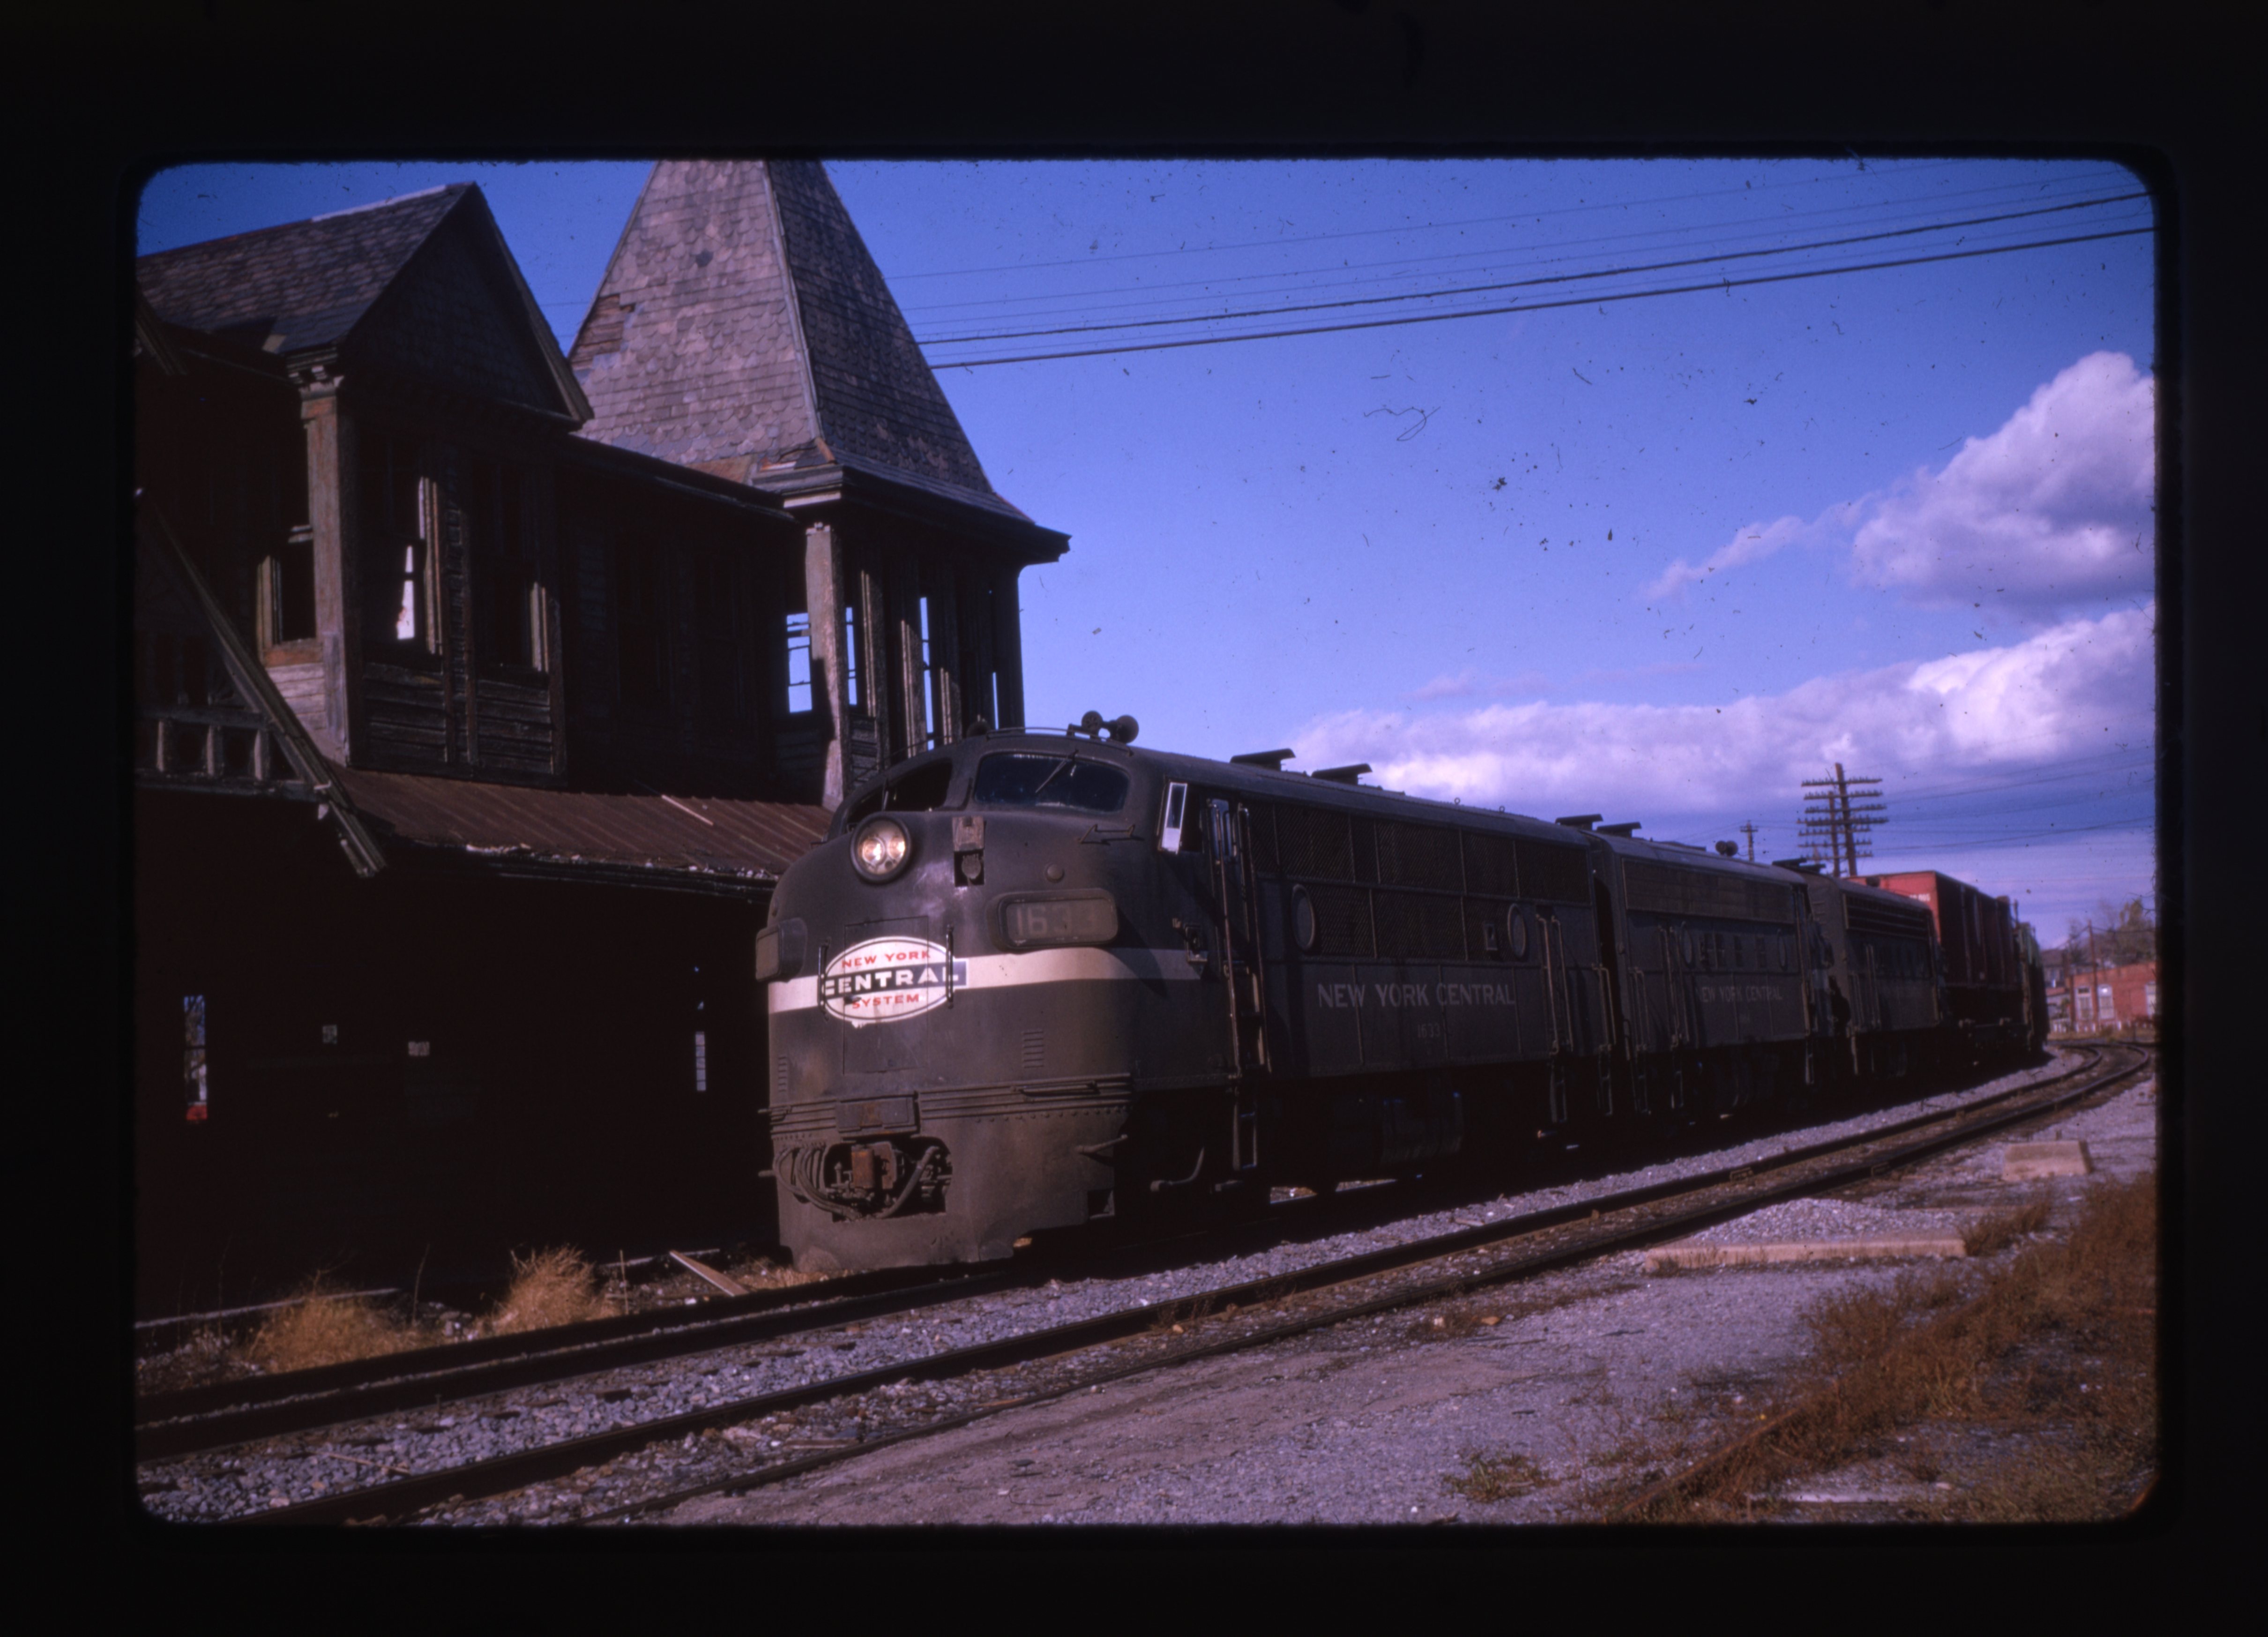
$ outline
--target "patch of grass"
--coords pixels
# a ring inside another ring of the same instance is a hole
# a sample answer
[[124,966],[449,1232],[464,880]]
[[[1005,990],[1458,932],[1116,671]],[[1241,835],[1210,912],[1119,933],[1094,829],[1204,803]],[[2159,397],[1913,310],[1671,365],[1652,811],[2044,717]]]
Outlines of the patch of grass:
[[1525,1455],[1517,1453],[1486,1458],[1475,1453],[1466,1456],[1466,1471],[1445,1479],[1445,1486],[1452,1492],[1475,1502],[1492,1502],[1517,1498],[1557,1482],[1535,1461]]
[[2049,1219],[2049,1206],[2046,1198],[2039,1198],[2014,1209],[1991,1213],[1971,1227],[1963,1234],[1964,1248],[1970,1257],[1986,1257],[2045,1228]]
[[608,1316],[609,1310],[599,1290],[597,1272],[580,1252],[567,1247],[555,1247],[523,1256],[512,1254],[513,1280],[483,1329],[490,1334],[505,1334],[559,1326]]
[[364,1359],[431,1345],[440,1338],[428,1328],[408,1323],[387,1309],[366,1298],[338,1295],[325,1277],[319,1275],[301,1288],[292,1304],[269,1316],[239,1348],[239,1357],[266,1371],[286,1372]]
[[[1969,1521],[2070,1521],[2116,1515],[2154,1467],[2157,1456],[2154,1331],[2156,1205],[2154,1178],[2093,1189],[2066,1242],[2033,1242],[1980,1282],[1953,1265],[1904,1273],[1890,1287],[1841,1293],[1815,1304],[1804,1316],[1814,1342],[1809,1370],[1748,1412],[1757,1423],[1668,1484],[1641,1474],[1602,1498],[1623,1516],[1663,1520],[1756,1515],[1750,1498],[1797,1474],[1827,1471],[1878,1447],[1893,1427],[1925,1423],[1984,1434],[1978,1474],[1937,1505],[1934,1515]],[[2007,1244],[2046,1225],[2044,1206],[2007,1213],[1991,1231]]]

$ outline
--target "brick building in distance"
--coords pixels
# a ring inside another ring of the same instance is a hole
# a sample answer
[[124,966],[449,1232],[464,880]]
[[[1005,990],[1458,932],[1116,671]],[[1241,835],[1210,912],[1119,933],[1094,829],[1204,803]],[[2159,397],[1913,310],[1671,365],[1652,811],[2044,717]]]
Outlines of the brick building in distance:
[[772,886],[861,777],[987,719],[1021,720],[1017,573],[1067,545],[996,495],[823,171],[816,163],[660,164],[650,176],[571,356],[562,356],[476,187],[457,186],[141,258],[135,266],[136,500],[133,723],[138,1301],[152,1310],[229,1299],[320,1265],[372,1279],[559,1238],[592,1249],[765,1227],[764,1034],[751,960]]
[[2047,991],[2051,1036],[2058,1036],[2116,1033],[2132,1034],[2139,1029],[2155,1029],[2159,1021],[2158,964],[2155,961],[2116,964],[2073,961],[2066,951],[2048,955]]

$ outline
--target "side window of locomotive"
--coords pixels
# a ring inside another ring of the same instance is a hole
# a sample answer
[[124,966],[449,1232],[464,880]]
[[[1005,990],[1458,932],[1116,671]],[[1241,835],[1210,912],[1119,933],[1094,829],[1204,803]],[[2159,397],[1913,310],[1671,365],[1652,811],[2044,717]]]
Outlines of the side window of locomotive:
[[843,815],[843,828],[845,832],[869,815],[879,811],[932,811],[943,805],[952,779],[953,763],[942,760],[917,770],[862,796]]
[[1188,785],[1174,781],[1167,786],[1161,815],[1158,843],[1159,851],[1175,853],[1182,850],[1184,822],[1187,813]]
[[988,756],[980,763],[970,799],[976,805],[1000,807],[1057,807],[1099,815],[1114,814],[1124,807],[1130,785],[1126,773],[1106,764],[1049,754],[1008,753]]
[[939,760],[892,782],[887,788],[885,811],[932,811],[944,805],[954,770],[950,760]]

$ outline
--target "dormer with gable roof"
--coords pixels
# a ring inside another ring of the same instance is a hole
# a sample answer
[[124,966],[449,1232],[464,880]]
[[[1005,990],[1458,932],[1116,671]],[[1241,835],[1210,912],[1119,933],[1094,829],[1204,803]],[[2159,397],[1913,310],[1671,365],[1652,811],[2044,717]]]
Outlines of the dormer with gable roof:
[[[800,568],[801,537],[774,498],[654,458],[569,437],[592,412],[476,187],[462,184],[141,258],[137,264],[137,330],[144,330],[138,479],[174,520],[187,549],[315,741],[342,766],[555,785],[660,788],[740,796],[770,794],[779,780],[769,666],[758,643],[782,564]],[[666,534],[682,587],[652,575],[644,626],[624,635],[619,585],[578,583],[560,547],[566,513]],[[618,693],[639,694],[639,660],[660,709],[629,743],[602,730]]]
[[[1037,525],[996,492],[822,166],[813,161],[664,161],[649,175],[570,357],[593,412],[579,438],[668,461],[779,498],[804,529],[803,564],[780,583],[773,647],[784,649],[781,764],[816,781],[809,793],[832,806],[866,775],[975,726],[1023,724],[1018,577],[1023,566],[1059,558],[1068,538]],[[637,572],[638,547],[594,533],[570,548],[591,574]]]

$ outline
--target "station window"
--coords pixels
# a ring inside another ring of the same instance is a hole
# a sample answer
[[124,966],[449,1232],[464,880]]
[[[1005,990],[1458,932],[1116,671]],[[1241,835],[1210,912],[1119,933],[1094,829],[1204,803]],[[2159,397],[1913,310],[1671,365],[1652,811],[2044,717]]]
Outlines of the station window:
[[807,612],[788,612],[784,616],[787,706],[789,713],[807,712],[814,708],[811,657],[810,616]]
[[855,708],[862,703],[859,657],[858,622],[855,607],[846,605],[843,611],[842,662],[844,706]]
[[541,601],[534,553],[528,535],[525,495],[526,474],[512,467],[476,461],[468,468],[461,499],[468,526],[480,601],[482,660],[491,664],[541,668],[543,665]]
[[371,434],[361,439],[362,489],[365,530],[373,576],[370,638],[380,649],[400,653],[434,649],[430,553],[423,492],[416,445],[405,439]]
[[939,712],[935,697],[935,674],[932,667],[931,599],[925,595],[918,598],[917,615],[919,649],[919,670],[916,689],[923,715],[924,747],[938,743]]
[[208,1113],[207,1005],[204,995],[190,995],[183,998],[183,1074],[187,1120],[200,1123],[206,1120]]
[[282,546],[261,561],[259,569],[259,627],[263,645],[270,649],[312,640],[317,636],[312,528],[294,527]]

